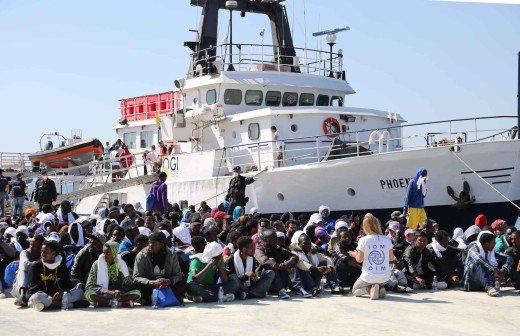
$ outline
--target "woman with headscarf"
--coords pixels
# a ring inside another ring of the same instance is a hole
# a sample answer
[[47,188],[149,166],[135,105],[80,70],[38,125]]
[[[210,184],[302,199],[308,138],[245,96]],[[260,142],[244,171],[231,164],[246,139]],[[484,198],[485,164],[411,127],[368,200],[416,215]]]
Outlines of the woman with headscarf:
[[491,227],[493,231],[496,236],[496,240],[495,251],[500,253],[504,253],[505,251],[509,246],[505,238],[505,234],[507,227],[507,222],[503,220],[499,219],[496,219],[491,225]]
[[107,241],[103,247],[103,252],[93,264],[90,271],[86,285],[85,298],[92,303],[94,307],[103,307],[110,306],[111,301],[116,300],[120,306],[132,308],[135,301],[140,299],[141,295],[139,291],[131,289],[132,279],[130,275],[126,264],[118,254],[119,244],[113,241]]
[[419,168],[414,178],[409,183],[406,188],[406,191],[403,208],[405,217],[408,213],[407,226],[408,228],[417,229],[421,223],[423,223],[427,218],[424,208],[424,199],[427,193],[426,184],[428,172],[425,168]]
[[242,206],[237,206],[234,208],[233,215],[233,220],[236,221],[244,214],[244,210]]

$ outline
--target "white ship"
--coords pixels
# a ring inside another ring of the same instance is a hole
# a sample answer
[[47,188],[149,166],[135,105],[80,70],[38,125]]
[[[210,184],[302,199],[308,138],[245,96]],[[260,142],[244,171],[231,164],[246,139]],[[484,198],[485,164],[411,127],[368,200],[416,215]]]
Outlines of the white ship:
[[[247,176],[258,175],[258,180],[247,187],[248,208],[255,207],[265,214],[289,212],[294,214],[316,212],[323,203],[331,208],[333,217],[354,212],[371,212],[385,220],[392,211],[402,209],[405,186],[420,166],[428,169],[430,179],[425,203],[428,216],[447,228],[470,225],[479,213],[485,213],[490,221],[500,217],[514,224],[520,212],[510,201],[518,204],[520,200],[519,158],[520,146],[516,132],[517,116],[508,116],[440,121],[425,124],[407,125],[400,114],[366,108],[347,107],[350,94],[356,93],[348,82],[341,50],[333,51],[337,31],[326,31],[330,52],[294,47],[288,19],[282,1],[249,0],[245,1],[191,0],[191,5],[203,7],[196,41],[184,43],[192,50],[187,77],[175,80],[175,89],[163,93],[121,100],[120,122],[114,128],[118,136],[128,145],[136,160],[121,181],[112,183],[106,170],[91,169],[92,174],[79,190],[67,199],[81,198],[76,209],[78,213],[94,213],[112,197],[124,203],[144,202],[153,177],[143,175],[142,152],[162,140],[170,148],[171,154],[162,157],[162,168],[168,175],[168,195],[170,203],[197,204],[206,199],[211,206],[219,205],[224,199],[233,167],[240,166]],[[232,36],[232,19],[229,37],[220,45],[217,38],[219,11],[229,11],[230,16],[241,13],[267,15],[271,22],[272,44],[234,44]],[[272,125],[278,129],[278,141],[273,140]]]

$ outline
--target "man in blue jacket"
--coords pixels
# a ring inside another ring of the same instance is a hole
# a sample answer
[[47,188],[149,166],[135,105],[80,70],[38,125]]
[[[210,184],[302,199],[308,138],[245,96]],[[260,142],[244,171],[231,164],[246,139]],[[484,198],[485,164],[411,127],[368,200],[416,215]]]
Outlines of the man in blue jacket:
[[405,217],[408,213],[407,227],[413,229],[417,229],[427,218],[424,208],[424,199],[427,193],[426,184],[428,172],[425,168],[419,168],[414,178],[407,186],[406,191],[403,208]]

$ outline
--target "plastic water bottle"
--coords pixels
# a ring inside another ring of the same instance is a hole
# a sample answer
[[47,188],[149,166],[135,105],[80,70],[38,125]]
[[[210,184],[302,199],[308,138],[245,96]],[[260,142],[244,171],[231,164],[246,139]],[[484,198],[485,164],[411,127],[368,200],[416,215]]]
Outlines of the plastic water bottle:
[[118,308],[118,304],[119,304],[117,300],[114,298],[113,297],[110,301],[111,308]]
[[501,283],[500,279],[496,278],[495,281],[495,290],[498,292],[500,292]]
[[433,291],[437,291],[438,289],[438,283],[437,276],[434,276],[433,279],[432,285],[432,289]]
[[65,311],[69,309],[69,301],[70,303],[69,293],[65,291],[62,297],[61,308],[62,311]]
[[154,290],[152,293],[152,305],[153,309],[157,309],[159,308],[158,303],[158,292]]
[[223,304],[224,302],[224,291],[222,285],[219,289],[218,294],[218,302],[219,304]]

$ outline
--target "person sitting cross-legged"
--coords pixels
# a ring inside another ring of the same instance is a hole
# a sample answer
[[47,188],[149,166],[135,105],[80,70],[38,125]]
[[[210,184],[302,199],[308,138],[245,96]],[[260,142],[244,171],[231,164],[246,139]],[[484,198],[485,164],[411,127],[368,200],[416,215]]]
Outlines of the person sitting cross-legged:
[[431,289],[435,269],[434,265],[435,261],[431,251],[427,249],[428,239],[426,232],[421,231],[416,234],[414,244],[407,247],[402,260],[405,262],[405,274],[409,281],[409,287],[415,289]]
[[26,307],[28,302],[29,272],[32,263],[40,259],[41,249],[43,243],[45,239],[42,235],[37,235],[31,240],[29,248],[20,253],[19,268],[16,273],[16,276],[11,293],[16,300],[13,302],[17,306]]
[[152,292],[154,288],[159,288],[163,289],[169,286],[172,290],[179,301],[182,303],[186,290],[186,286],[176,253],[167,248],[166,243],[166,237],[163,232],[155,232],[149,236],[148,247],[144,248],[136,257],[133,272],[133,280],[134,288],[138,289],[141,294],[141,298],[139,302],[143,305],[151,305]]
[[471,243],[468,248],[468,255],[465,264],[465,268],[463,277],[464,291],[486,291],[489,296],[494,297],[501,296],[495,286],[495,279],[502,280],[507,274],[511,268],[512,259],[508,256],[503,255],[494,251],[496,240],[495,235],[489,231],[481,231],[478,235],[476,242]]
[[335,264],[337,277],[338,276],[340,288],[343,288],[343,292],[348,292],[348,287],[352,288],[352,287],[361,274],[362,267],[360,263],[356,262],[355,258],[351,257],[348,253],[357,250],[357,244],[352,241],[350,230],[344,227],[335,231],[339,239],[334,243],[333,250],[333,259]]
[[134,301],[139,300],[141,296],[139,290],[131,290],[132,280],[126,264],[118,254],[119,243],[113,241],[109,241],[103,245],[103,252],[93,264],[86,284],[85,298],[95,307],[106,307],[110,305],[112,300],[116,300],[124,307],[134,307]]
[[[332,261],[321,253],[318,253],[311,243],[310,239],[306,234],[302,234],[298,239],[298,244],[292,244],[291,247],[292,251],[298,255],[299,259],[297,266],[298,270],[299,279],[301,279],[301,285],[306,291],[311,292],[314,297],[318,296],[321,294],[320,290],[321,280],[324,275],[331,289],[331,294],[340,294],[340,291],[337,278]],[[298,281],[293,281],[293,285],[297,284]]]
[[[189,270],[187,291],[195,303],[204,302],[218,302],[218,289],[222,286],[224,293],[224,302],[233,301],[241,288],[241,283],[236,274],[229,275],[225,268],[222,258],[223,247],[217,242],[206,243],[203,237],[195,236],[192,240],[192,245],[195,250],[196,254],[189,256],[191,260]],[[240,292],[240,298],[244,299],[247,297],[245,292]],[[222,284],[217,284],[220,277]]]
[[[262,241],[257,245],[255,253],[255,259],[260,263],[262,271],[259,277],[262,277],[267,270],[271,270],[275,272],[275,277],[268,292],[277,293],[280,299],[287,299],[290,297],[286,292],[286,288],[288,284],[290,275],[294,274],[298,270],[294,268],[298,262],[299,258],[288,249],[278,246],[277,241],[277,237],[275,231],[271,229],[265,229],[262,234]],[[305,297],[311,297],[311,294],[306,292],[302,287],[294,289],[301,290],[299,293]]]
[[252,239],[247,236],[243,236],[238,239],[236,244],[237,250],[228,259],[226,263],[226,268],[229,274],[235,274],[240,280],[242,284],[242,288],[241,292],[246,292],[249,298],[264,298],[275,276],[274,271],[270,270],[265,270],[260,278],[259,274],[255,271],[260,267],[258,263],[254,257],[255,247]]
[[461,259],[461,250],[455,247],[449,245],[449,235],[445,230],[440,230],[436,232],[431,244],[427,246],[431,253],[434,259],[436,269],[435,274],[438,280],[438,289],[443,289],[447,287],[455,287],[460,286],[460,281],[463,271]]
[[78,288],[71,288],[70,275],[64,260],[60,254],[61,250],[60,244],[55,240],[49,241],[47,240],[43,242],[41,250],[41,259],[32,264],[29,273],[29,296],[28,305],[37,311],[41,311],[46,308],[57,308],[61,307],[63,297],[65,293],[64,291],[69,290],[67,300],[69,305],[79,308],[88,306],[88,302],[83,299],[83,291]]

